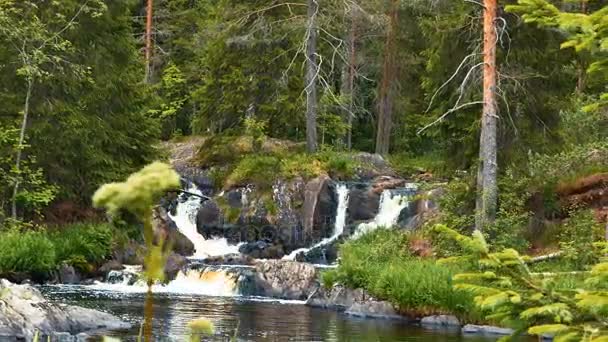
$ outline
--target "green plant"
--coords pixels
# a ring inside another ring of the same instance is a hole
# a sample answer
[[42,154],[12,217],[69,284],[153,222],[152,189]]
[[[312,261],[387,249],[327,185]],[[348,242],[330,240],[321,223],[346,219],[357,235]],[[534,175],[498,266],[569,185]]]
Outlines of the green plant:
[[120,214],[120,210],[126,210],[134,215],[143,222],[143,233],[147,251],[145,259],[145,274],[148,286],[148,293],[146,297],[145,310],[144,336],[146,342],[152,341],[152,327],[153,309],[152,286],[155,282],[162,282],[164,278],[164,267],[168,257],[168,251],[172,250],[165,245],[165,241],[161,238],[155,241],[152,223],[153,208],[159,201],[161,197],[166,191],[178,188],[180,184],[180,178],[170,165],[158,162],[154,162],[128,177],[125,182],[107,184],[98,189],[93,196],[93,203],[98,207],[105,207],[112,215]]
[[562,226],[562,230],[559,237],[559,244],[560,250],[564,252],[564,257],[568,263],[578,270],[582,270],[587,266],[597,263],[600,255],[594,245],[595,243],[604,239],[604,227],[596,221],[591,210],[580,210],[571,214],[570,216]]
[[417,316],[438,313],[452,313],[468,319],[475,319],[475,313],[471,305],[472,297],[454,290],[451,285],[451,278],[454,273],[454,269],[436,264],[434,260],[420,258],[412,256],[409,249],[410,243],[409,235],[397,230],[379,229],[356,240],[348,242],[340,247],[340,264],[338,268],[324,273],[322,277],[324,286],[328,287],[338,282],[353,288],[364,288],[376,297],[393,302],[403,313]]
[[56,255],[54,245],[44,232],[29,230],[21,231],[14,229],[8,231],[0,232],[0,274],[5,275],[9,275],[13,273],[29,273],[35,276],[42,276],[53,270],[56,266]]
[[101,264],[111,253],[113,245],[114,230],[109,224],[89,223],[79,223],[56,229],[48,235],[55,247],[58,262],[67,262],[74,266],[83,265],[82,260],[92,264]]
[[605,341],[608,337],[608,322],[604,319],[608,313],[608,294],[605,285],[608,280],[608,263],[597,264],[589,274],[584,275],[584,286],[573,291],[572,287],[577,285],[559,280],[561,273],[545,275],[532,273],[528,265],[529,259],[513,249],[506,249],[492,253],[482,234],[477,231],[470,238],[442,225],[436,225],[435,230],[458,242],[463,252],[461,256],[443,260],[444,264],[457,260],[465,260],[472,263],[476,266],[471,272],[458,274],[454,278],[456,289],[467,292],[475,296],[475,304],[485,315],[486,319],[514,328],[515,332],[512,337],[524,332],[536,335],[550,334],[554,336],[556,341]]

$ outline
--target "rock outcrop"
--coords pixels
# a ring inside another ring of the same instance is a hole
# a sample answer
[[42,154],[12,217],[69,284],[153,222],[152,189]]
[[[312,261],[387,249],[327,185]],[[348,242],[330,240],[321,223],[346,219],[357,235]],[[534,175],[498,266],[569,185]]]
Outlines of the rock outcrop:
[[28,285],[16,285],[4,280],[0,280],[0,340],[32,340],[36,331],[43,335],[53,335],[59,333],[74,335],[79,333],[96,330],[113,330],[130,328],[130,324],[124,322],[112,315],[94,310],[73,306],[54,304],[46,301],[38,290]]
[[309,264],[283,260],[272,260],[258,263],[256,267],[255,281],[257,289],[257,295],[274,298],[297,300],[305,300],[316,291],[319,286],[317,279],[317,271],[314,266]]
[[339,284],[335,284],[331,289],[321,287],[312,295],[308,299],[306,303],[308,306],[325,308],[340,311],[353,316],[388,319],[406,319],[399,314],[392,304],[386,301],[377,300],[363,289],[350,289]]

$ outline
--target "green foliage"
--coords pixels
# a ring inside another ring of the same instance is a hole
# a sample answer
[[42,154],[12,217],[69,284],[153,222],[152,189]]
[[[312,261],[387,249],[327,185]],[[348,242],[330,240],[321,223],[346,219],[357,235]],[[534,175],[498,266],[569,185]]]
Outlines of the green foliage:
[[119,214],[121,209],[131,213],[143,222],[144,237],[147,249],[147,254],[145,258],[146,274],[149,287],[156,281],[162,281],[164,277],[164,268],[170,249],[165,247],[165,242],[162,238],[155,242],[152,221],[152,215],[153,207],[159,202],[160,198],[166,191],[178,188],[180,184],[180,178],[170,165],[156,162],[145,167],[140,171],[129,176],[126,182],[106,184],[96,191],[93,197],[93,203],[99,207],[104,207],[112,214]]
[[554,334],[556,340],[571,341],[599,341],[608,338],[608,327],[604,317],[608,311],[608,292],[597,285],[607,278],[608,268],[605,263],[596,265],[586,278],[584,287],[575,289],[561,287],[564,283],[559,281],[560,273],[555,273],[546,278],[530,271],[527,258],[511,248],[491,253],[482,235],[478,233],[470,237],[464,236],[444,226],[436,226],[437,230],[456,240],[462,246],[463,254],[458,258],[476,262],[472,272],[459,274],[454,277],[455,288],[475,295],[475,305],[486,314],[486,319],[514,328],[516,334],[526,331],[533,335]]
[[377,297],[389,301],[398,306],[403,313],[415,315],[426,315],[436,313],[452,313],[468,319],[475,319],[475,313],[471,305],[472,297],[452,289],[451,280],[454,270],[449,267],[438,265],[431,259],[422,259],[412,256],[409,250],[409,236],[402,232],[393,230],[379,229],[356,240],[348,242],[340,247],[340,264],[337,269],[325,272],[322,279],[324,286],[329,287],[337,282],[352,288],[364,288]]
[[30,273],[36,276],[43,276],[54,270],[57,264],[56,259],[55,247],[53,243],[44,232],[28,230],[22,231],[13,229],[0,232],[0,274],[6,276],[18,272]]
[[188,123],[190,118],[184,115],[183,110],[188,98],[187,87],[186,80],[182,72],[175,63],[171,62],[164,68],[161,80],[155,87],[159,102],[155,108],[148,111],[148,115],[157,120],[162,128],[161,137],[164,139],[168,139],[176,135],[178,131],[182,132],[188,129],[188,125],[183,123]]
[[88,264],[99,265],[111,254],[113,246],[115,232],[113,227],[108,224],[84,223],[80,223],[63,227],[58,227],[48,235],[53,244],[54,244],[58,263],[65,262],[74,266],[82,266],[83,262]]
[[561,251],[565,253],[565,259],[574,269],[581,270],[585,268],[585,266],[594,264],[599,261],[599,250],[594,247],[595,243],[603,240],[605,231],[603,226],[595,220],[593,212],[589,210],[581,210],[570,215],[570,216],[562,227],[559,238],[559,246]]

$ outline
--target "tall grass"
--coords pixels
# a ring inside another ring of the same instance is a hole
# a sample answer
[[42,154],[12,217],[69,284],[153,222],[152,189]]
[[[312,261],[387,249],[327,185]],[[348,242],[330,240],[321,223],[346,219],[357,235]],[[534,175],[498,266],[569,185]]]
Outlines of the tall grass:
[[409,236],[401,231],[380,229],[357,240],[344,244],[340,249],[341,262],[339,268],[323,273],[323,282],[326,287],[338,281],[352,288],[363,288],[367,290],[374,296],[391,302],[397,306],[402,313],[413,316],[446,313],[454,314],[466,319],[476,319],[473,301],[472,297],[468,294],[457,291],[452,288],[451,278],[458,270],[435,264],[434,260],[412,256],[409,250]]

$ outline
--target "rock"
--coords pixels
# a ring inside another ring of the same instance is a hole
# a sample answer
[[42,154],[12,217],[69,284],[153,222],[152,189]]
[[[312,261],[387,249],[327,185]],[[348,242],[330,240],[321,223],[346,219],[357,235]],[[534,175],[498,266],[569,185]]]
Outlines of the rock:
[[168,242],[172,247],[174,252],[183,256],[190,256],[194,254],[195,250],[193,243],[179,231],[176,225],[169,216],[167,210],[161,206],[155,208],[153,216],[153,222],[156,238],[161,238]]
[[80,277],[75,270],[73,266],[62,263],[59,268],[58,273],[58,279],[61,284],[76,284],[80,283]]
[[255,260],[247,255],[239,254],[229,254],[227,255],[210,257],[203,260],[203,264],[208,265],[254,265]]
[[461,324],[457,317],[456,317],[452,315],[438,315],[434,316],[431,316],[423,317],[420,322],[420,323],[424,325],[447,326],[460,326]]
[[345,312],[348,315],[356,316],[361,317],[380,318],[385,319],[404,319],[404,317],[397,314],[392,304],[388,302],[384,301],[367,300],[363,302],[356,302],[348,308]]
[[340,311],[344,311],[351,307],[355,302],[364,302],[371,298],[372,298],[364,289],[350,289],[339,284],[335,284],[331,289],[328,289],[321,287],[310,296],[307,300],[306,305],[313,307],[318,307],[336,310]]
[[167,281],[173,280],[182,269],[188,264],[188,260],[184,256],[174,253],[173,253],[168,256],[164,269],[165,276]]
[[120,261],[116,260],[112,260],[103,264],[97,271],[98,275],[106,279],[107,276],[109,272],[114,271],[120,271],[124,269],[123,265]]
[[334,188],[331,179],[326,175],[322,175],[308,182],[305,187],[304,191],[303,220],[303,225],[306,239],[312,238],[317,241],[324,237],[331,235],[331,231],[333,227],[335,219],[337,207],[337,200]]
[[513,334],[514,330],[509,328],[502,328],[493,326],[483,325],[479,325],[467,324],[462,328],[462,332],[466,334],[492,335],[509,335]]
[[131,326],[112,315],[98,311],[74,306],[58,305],[46,301],[38,290],[28,285],[15,285],[6,280],[0,280],[0,313],[0,340],[9,339],[19,339],[32,340],[36,330],[42,334],[47,335],[62,333],[66,333],[71,335],[94,330],[104,330],[127,329]]
[[404,186],[406,183],[405,179],[389,176],[380,176],[375,179],[372,183],[372,191],[380,196],[386,189],[393,189]]
[[258,295],[275,298],[295,300],[305,300],[318,289],[317,274],[317,270],[310,264],[284,260],[270,260],[261,262],[256,265],[256,272],[255,279]]
[[359,162],[361,166],[356,173],[358,178],[363,180],[367,180],[372,179],[380,175],[391,175],[396,176],[395,172],[389,165],[385,159],[381,155],[362,152],[353,156],[353,159]]
[[280,244],[275,244],[269,243],[261,240],[254,242],[244,244],[239,248],[239,252],[248,256],[255,259],[278,259],[282,258],[285,254],[284,247]]
[[371,188],[367,185],[360,185],[350,189],[349,195],[348,212],[348,220],[351,222],[372,220],[378,213],[379,207],[380,195],[371,190]]

